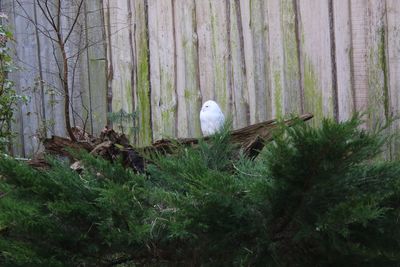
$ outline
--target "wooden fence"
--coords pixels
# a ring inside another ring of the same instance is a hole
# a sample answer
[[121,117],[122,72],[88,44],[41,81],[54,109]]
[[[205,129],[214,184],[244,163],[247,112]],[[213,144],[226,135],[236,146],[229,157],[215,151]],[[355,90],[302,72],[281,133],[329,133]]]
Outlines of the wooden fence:
[[[86,127],[89,132],[97,135],[107,123],[107,113],[123,110],[128,113],[136,112],[138,118],[123,121],[124,127],[134,144],[145,145],[164,136],[200,137],[199,112],[203,100],[214,99],[219,102],[225,114],[232,117],[235,128],[290,113],[315,113],[315,124],[325,115],[340,120],[346,119],[355,111],[368,111],[367,127],[399,113],[400,95],[400,4],[398,0],[105,0],[86,0],[67,48],[69,58],[73,119],[73,124]],[[21,69],[12,76],[19,92],[30,97],[29,103],[19,106],[14,127],[19,135],[14,147],[14,153],[28,157],[40,148],[38,141],[40,133],[47,135],[55,134],[65,136],[63,100],[59,80],[60,54],[55,45],[42,33],[49,26],[36,0],[1,0],[1,10],[7,13],[15,34],[16,61]],[[61,1],[63,5],[61,22],[66,32],[78,8],[78,0]]]

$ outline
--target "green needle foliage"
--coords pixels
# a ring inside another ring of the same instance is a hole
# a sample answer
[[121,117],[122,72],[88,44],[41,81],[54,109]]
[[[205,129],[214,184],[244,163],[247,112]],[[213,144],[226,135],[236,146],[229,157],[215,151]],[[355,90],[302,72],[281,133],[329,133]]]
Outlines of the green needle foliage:
[[400,195],[400,161],[384,162],[377,159],[387,141],[384,129],[368,132],[361,129],[358,116],[341,124],[326,119],[318,129],[300,121],[290,128],[282,124],[275,133],[274,138],[254,161],[236,153],[230,144],[228,130],[213,136],[210,142],[201,142],[196,148],[178,147],[173,155],[153,155],[153,165],[148,167],[145,174],[137,174],[118,163],[110,163],[85,154],[81,155],[84,171],[80,174],[70,170],[70,166],[51,160],[51,170],[35,170],[10,158],[1,158],[0,166],[0,266],[315,266],[398,266],[400,261],[400,230],[398,226]]

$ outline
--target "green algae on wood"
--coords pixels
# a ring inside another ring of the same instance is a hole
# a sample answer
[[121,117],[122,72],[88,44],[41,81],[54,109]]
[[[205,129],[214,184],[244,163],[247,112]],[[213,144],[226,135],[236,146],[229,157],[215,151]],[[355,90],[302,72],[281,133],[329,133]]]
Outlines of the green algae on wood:
[[311,124],[319,125],[323,117],[324,117],[323,106],[322,88],[321,88],[313,66],[311,62],[306,58],[304,58],[304,90],[305,104],[304,102],[305,108],[305,112],[309,112],[313,114],[314,118]]
[[230,5],[230,26],[230,41],[229,39],[232,65],[231,63],[231,84],[232,88],[231,92],[232,106],[232,113],[236,115],[233,118],[233,127],[238,128],[246,126],[249,124],[248,107],[248,88],[246,80],[244,41],[242,19],[242,15],[240,11],[240,5],[239,1],[236,1]]
[[176,76],[175,39],[173,24],[173,9],[172,2],[166,1],[148,1],[148,23],[150,58],[150,64],[151,98],[152,125],[153,129],[153,135],[154,141],[166,136],[176,136],[176,107],[177,103],[175,86]]
[[281,0],[281,22],[283,49],[284,72],[283,97],[284,113],[300,113],[301,109],[300,77],[299,59],[298,55],[299,55],[298,47],[296,37],[296,24],[295,20],[296,18],[292,0]]
[[275,94],[274,98],[275,110],[275,114],[277,118],[282,118],[283,114],[282,103],[282,91],[281,76],[279,71],[275,71],[274,76],[273,74],[274,82],[274,90]]
[[176,76],[177,114],[176,133],[178,137],[193,137],[200,136],[200,129],[199,112],[201,105],[201,97],[199,85],[198,72],[197,38],[196,31],[196,12],[194,0],[176,0],[174,3],[174,16],[176,60]]
[[150,145],[152,142],[152,135],[150,95],[149,59],[149,53],[147,27],[144,0],[135,2],[135,11],[136,35],[134,36],[136,41],[135,45],[136,53],[136,66],[137,70],[136,91],[136,111],[138,123],[138,141],[137,145],[142,146]]

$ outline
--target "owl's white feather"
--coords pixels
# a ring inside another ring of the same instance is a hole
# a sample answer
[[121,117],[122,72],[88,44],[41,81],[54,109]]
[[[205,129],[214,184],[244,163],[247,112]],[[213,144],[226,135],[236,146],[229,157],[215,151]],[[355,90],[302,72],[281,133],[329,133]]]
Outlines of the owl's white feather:
[[219,106],[215,101],[209,100],[204,103],[200,112],[200,115],[201,129],[204,136],[212,135],[218,131],[223,127],[225,119],[224,115],[221,110]]

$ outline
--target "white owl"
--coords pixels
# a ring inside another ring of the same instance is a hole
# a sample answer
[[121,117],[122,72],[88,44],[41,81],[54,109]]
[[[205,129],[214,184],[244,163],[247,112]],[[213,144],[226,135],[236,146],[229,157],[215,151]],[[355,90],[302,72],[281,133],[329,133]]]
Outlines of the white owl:
[[212,135],[218,131],[223,127],[225,119],[224,115],[221,110],[219,106],[215,101],[209,100],[208,99],[203,105],[201,109],[200,114],[201,129],[204,136]]

